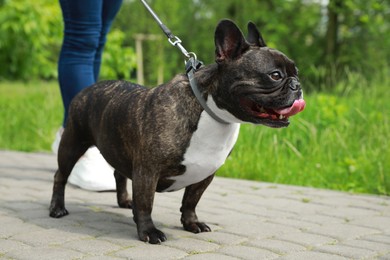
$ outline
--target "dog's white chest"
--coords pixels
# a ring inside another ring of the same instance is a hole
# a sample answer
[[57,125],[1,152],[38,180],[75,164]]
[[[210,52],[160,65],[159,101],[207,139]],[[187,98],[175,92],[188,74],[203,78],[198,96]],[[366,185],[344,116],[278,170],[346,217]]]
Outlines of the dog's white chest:
[[218,168],[222,166],[237,140],[240,126],[238,123],[226,124],[220,124],[213,119],[204,111],[203,111],[200,118],[197,129],[194,133],[190,141],[190,144],[186,151],[182,164],[186,167],[186,171],[181,175],[172,177],[168,179],[176,181],[164,191],[175,191],[199,182],[205,179],[214,173]]

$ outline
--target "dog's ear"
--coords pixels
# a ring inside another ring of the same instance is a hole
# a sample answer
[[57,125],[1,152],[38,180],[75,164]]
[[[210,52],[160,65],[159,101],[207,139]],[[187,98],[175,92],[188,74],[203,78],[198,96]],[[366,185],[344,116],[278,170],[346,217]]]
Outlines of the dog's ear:
[[257,28],[255,24],[251,22],[249,22],[248,25],[248,32],[247,41],[252,45],[254,45],[260,47],[266,47],[266,44],[260,32]]
[[217,26],[215,33],[216,58],[217,64],[226,60],[234,60],[238,58],[249,48],[249,44],[246,41],[242,33],[235,23],[229,20],[221,20]]

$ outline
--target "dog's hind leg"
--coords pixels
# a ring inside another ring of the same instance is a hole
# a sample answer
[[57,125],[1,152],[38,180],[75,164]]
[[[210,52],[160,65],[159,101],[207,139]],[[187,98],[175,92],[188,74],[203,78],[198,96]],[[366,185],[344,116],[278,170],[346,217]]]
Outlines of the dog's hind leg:
[[117,201],[120,208],[132,208],[132,200],[131,200],[127,191],[127,177],[126,177],[116,170],[115,169],[114,174],[116,182],[117,197]]
[[65,207],[64,197],[65,193],[65,187],[69,176],[74,166],[82,155],[85,153],[90,146],[89,142],[87,142],[76,137],[77,135],[73,134],[71,129],[65,129],[63,134],[58,152],[58,165],[59,167],[54,177],[53,192],[49,211],[51,217],[58,218],[62,217],[68,214],[68,212]]

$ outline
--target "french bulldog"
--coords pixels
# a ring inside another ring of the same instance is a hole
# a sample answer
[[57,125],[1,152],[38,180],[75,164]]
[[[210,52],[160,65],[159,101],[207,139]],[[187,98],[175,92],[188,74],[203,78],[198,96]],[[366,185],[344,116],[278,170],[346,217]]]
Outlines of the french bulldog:
[[[114,168],[118,205],[123,208],[131,208],[137,228],[139,239],[156,245],[166,240],[166,235],[155,227],[151,215],[155,192],[170,192],[185,188],[181,209],[181,222],[185,230],[195,233],[212,231],[205,223],[199,221],[195,209],[202,195],[212,180],[216,171],[225,161],[237,140],[241,123],[259,124],[276,128],[289,126],[289,117],[303,110],[305,106],[298,77],[298,71],[293,61],[281,52],[267,47],[259,31],[253,23],[248,22],[248,35],[246,39],[236,24],[229,20],[221,20],[217,26],[215,32],[215,63],[199,68],[194,75],[200,92],[210,110],[225,122],[218,122],[206,112],[195,97],[186,74],[177,75],[169,82],[154,88],[148,88],[124,81],[103,81],[81,91],[72,101],[69,112],[69,118],[60,143],[58,154],[58,169],[55,175],[50,210],[50,217],[59,218],[68,214],[64,204],[65,187],[69,176],[75,164],[88,148],[95,145],[109,164]],[[132,179],[132,200],[127,191],[127,178]]]

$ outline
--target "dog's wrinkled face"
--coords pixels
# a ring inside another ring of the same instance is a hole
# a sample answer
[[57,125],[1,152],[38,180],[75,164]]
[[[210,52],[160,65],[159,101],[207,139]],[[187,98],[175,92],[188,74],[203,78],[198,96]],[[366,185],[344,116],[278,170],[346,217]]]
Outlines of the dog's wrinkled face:
[[213,97],[218,107],[225,109],[239,120],[257,124],[261,124],[273,127],[284,127],[289,125],[288,117],[298,113],[304,109],[305,105],[303,98],[298,76],[298,71],[293,61],[279,51],[267,47],[255,25],[251,23],[248,24],[248,36],[246,40],[241,32],[235,24],[228,20],[224,20],[217,27],[215,35],[216,53],[216,60],[218,64],[219,73],[218,84],[223,87],[218,88],[216,93]]

